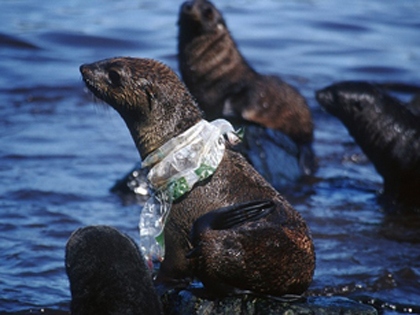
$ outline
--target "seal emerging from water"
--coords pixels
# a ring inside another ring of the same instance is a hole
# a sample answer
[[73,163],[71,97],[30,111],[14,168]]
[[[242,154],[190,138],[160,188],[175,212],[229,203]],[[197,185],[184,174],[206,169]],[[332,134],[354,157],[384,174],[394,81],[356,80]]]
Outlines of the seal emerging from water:
[[354,82],[343,82],[337,83],[316,92],[316,97],[319,103],[331,114],[341,120],[357,143],[372,162],[378,173],[384,178],[384,195],[408,205],[420,206],[420,133],[419,116],[415,115],[410,108],[374,85],[366,82]]
[[178,54],[180,71],[184,82],[209,119],[232,115],[236,118],[256,123],[269,128],[280,130],[292,138],[297,143],[310,143],[313,139],[313,125],[310,111],[305,100],[297,90],[276,76],[262,75],[256,72],[248,63],[239,51],[229,31],[222,15],[210,1],[204,0],[186,1],[181,7],[179,17]]
[[163,314],[162,306],[154,287],[150,273],[137,246],[129,237],[122,234],[114,228],[106,226],[89,226],[77,230],[72,234],[66,245],[66,256],[65,260],[66,270],[69,279],[72,298],[71,305],[71,313],[81,315],[104,314],[146,314],[154,315]]
[[[165,286],[186,286],[195,276],[203,281],[206,289],[217,295],[228,295],[233,293],[249,291],[277,296],[288,294],[299,294],[305,291],[311,282],[315,266],[315,257],[313,244],[306,224],[298,212],[248,164],[242,156],[226,147],[216,170],[211,176],[195,184],[189,192],[174,201],[165,226],[165,257],[158,272],[156,283]],[[113,58],[90,64],[82,65],[80,69],[87,87],[99,98],[111,105],[123,118],[131,134],[142,160],[166,143],[202,121],[202,113],[185,86],[170,68],[154,60],[130,58]]]

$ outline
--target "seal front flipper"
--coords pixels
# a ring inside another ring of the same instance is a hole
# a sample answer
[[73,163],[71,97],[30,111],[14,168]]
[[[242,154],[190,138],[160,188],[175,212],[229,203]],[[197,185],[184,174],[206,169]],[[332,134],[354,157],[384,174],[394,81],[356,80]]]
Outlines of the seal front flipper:
[[275,207],[274,201],[269,200],[255,200],[217,209],[207,213],[198,218],[194,223],[192,228],[191,239],[194,248],[187,254],[187,258],[201,256],[200,247],[196,246],[200,241],[200,235],[206,231],[211,230],[224,230],[233,228],[248,222],[257,220],[267,215],[273,211]]
[[207,213],[198,218],[194,223],[192,230],[192,239],[198,238],[200,233],[208,229],[217,230],[223,230],[233,228],[248,222],[257,220],[267,215],[273,211],[275,207],[274,201],[269,200],[255,200],[217,209]]

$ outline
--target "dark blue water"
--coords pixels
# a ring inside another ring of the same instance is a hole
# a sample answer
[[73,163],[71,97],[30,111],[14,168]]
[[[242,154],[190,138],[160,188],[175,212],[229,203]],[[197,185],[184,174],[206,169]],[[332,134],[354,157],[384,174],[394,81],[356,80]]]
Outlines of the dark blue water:
[[[114,56],[127,55],[159,59],[177,70],[176,56],[177,16],[180,1],[84,1],[80,0],[64,1],[2,0],[0,15],[0,311],[14,313],[44,308],[67,311],[70,297],[67,279],[64,270],[64,246],[71,232],[81,226],[92,224],[110,224],[138,240],[137,227],[140,208],[135,204],[125,204],[108,189],[133,166],[138,156],[124,123],[113,110],[93,102],[91,96],[85,93],[78,69],[80,64]],[[330,1],[267,0],[257,1],[235,0],[215,3],[224,13],[228,24],[243,53],[254,67],[261,72],[278,74],[297,87],[307,97],[313,113],[316,127],[314,148],[321,164],[314,183],[291,187],[286,196],[304,216],[312,230],[317,252],[317,269],[311,290],[313,294],[367,295],[392,303],[420,304],[420,217],[415,215],[394,215],[385,213],[377,199],[382,181],[340,122],[322,111],[314,99],[314,91],[336,81],[349,79],[420,84],[420,3],[412,0]],[[400,95],[408,100],[410,95]]]

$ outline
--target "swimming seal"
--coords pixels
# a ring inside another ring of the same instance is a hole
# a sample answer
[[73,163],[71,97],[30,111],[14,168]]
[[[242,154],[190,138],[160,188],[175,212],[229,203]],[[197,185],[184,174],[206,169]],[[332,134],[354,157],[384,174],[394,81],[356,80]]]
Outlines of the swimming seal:
[[411,109],[397,99],[387,94],[381,89],[370,83],[357,81],[353,82],[346,81],[337,83],[316,92],[316,99],[329,113],[340,119],[356,142],[374,165],[378,173],[384,178],[384,194],[397,201],[410,205],[420,205],[420,127],[418,118]]
[[67,242],[65,262],[66,270],[70,282],[71,296],[71,313],[80,315],[107,314],[147,314],[154,315],[163,314],[161,303],[153,285],[150,273],[135,243],[128,237],[111,227],[105,226],[89,226],[75,230]]
[[269,128],[280,130],[289,136],[297,143],[310,143],[313,139],[313,125],[310,111],[305,100],[297,90],[276,76],[262,75],[256,72],[248,63],[239,51],[229,31],[222,15],[211,2],[204,0],[186,1],[181,7],[179,15],[178,54],[179,66],[182,78],[188,88],[206,114],[209,119],[230,115],[243,120],[253,122]]
[[[270,185],[258,174],[242,156],[227,147],[217,168],[211,176],[195,185],[189,192],[174,201],[165,226],[165,257],[157,274],[156,285],[185,287],[194,277],[207,279],[207,289],[211,291],[215,278],[224,289],[220,294],[225,295],[242,290],[280,296],[289,293],[299,294],[306,290],[312,279],[315,266],[315,257],[313,244],[306,224],[298,212]],[[80,66],[80,70],[87,87],[98,97],[114,108],[124,119],[142,159],[166,143],[202,120],[202,113],[185,86],[170,68],[154,60],[130,58],[114,58]],[[193,245],[191,235],[194,224],[201,216],[218,209],[208,218],[209,224],[200,224]],[[220,248],[217,256],[206,251],[213,246],[199,245],[202,237],[205,242],[211,241]],[[196,257],[213,257],[213,264],[206,264],[206,274],[200,274],[202,260]],[[233,280],[223,274],[224,265],[236,271]],[[228,217],[228,223],[219,227],[219,217]]]

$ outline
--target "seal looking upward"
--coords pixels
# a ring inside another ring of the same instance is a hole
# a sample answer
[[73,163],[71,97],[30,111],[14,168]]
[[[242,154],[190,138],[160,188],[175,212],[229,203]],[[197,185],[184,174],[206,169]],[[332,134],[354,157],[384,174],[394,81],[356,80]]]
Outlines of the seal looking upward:
[[[311,282],[315,266],[315,257],[313,244],[306,224],[298,212],[250,166],[242,156],[227,147],[217,168],[211,176],[199,182],[187,193],[174,201],[165,228],[165,256],[157,275],[156,284],[185,286],[195,277],[202,279],[206,289],[212,291],[214,283],[218,283],[217,293],[225,295],[241,291],[250,291],[278,296],[290,293],[299,294],[305,291]],[[87,87],[99,98],[111,105],[123,117],[143,161],[165,143],[202,121],[202,113],[185,86],[171,69],[159,62],[148,59],[124,58],[114,58],[80,66],[80,70]],[[248,220],[248,214],[254,211],[256,206],[257,215]],[[217,254],[208,249],[218,247]],[[263,215],[258,215],[258,208]],[[192,226],[198,221],[193,231]]]
[[297,144],[307,144],[313,141],[313,124],[309,108],[305,100],[297,90],[276,76],[259,74],[250,66],[238,49],[229,31],[222,15],[212,3],[206,0],[186,1],[181,7],[179,15],[178,54],[179,68],[184,82],[210,120],[223,116],[232,117],[240,121],[256,123],[268,128],[280,130],[293,139]]
[[408,106],[403,104],[395,98],[387,94],[381,89],[370,83],[361,81],[344,81],[332,85],[316,92],[316,98],[320,105],[333,115],[340,119],[356,142],[374,165],[378,173],[384,178],[384,195],[410,206],[420,207],[420,134],[419,117],[413,113]]

